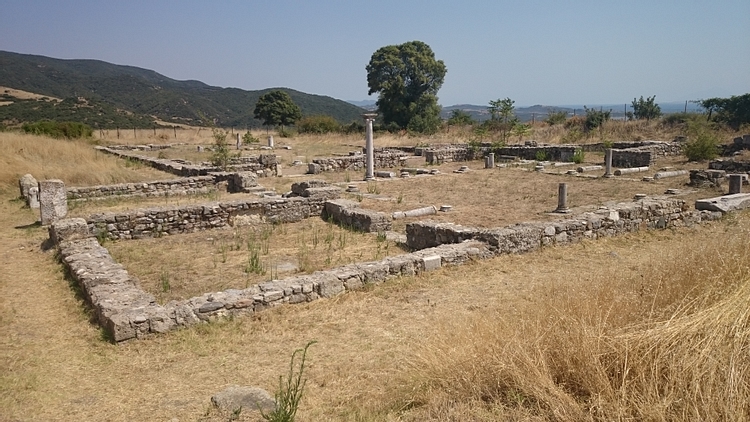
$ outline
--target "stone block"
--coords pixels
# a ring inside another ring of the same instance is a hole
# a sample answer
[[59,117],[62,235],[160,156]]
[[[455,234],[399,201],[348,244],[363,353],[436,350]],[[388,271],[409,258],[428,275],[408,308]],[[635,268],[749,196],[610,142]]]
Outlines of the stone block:
[[49,230],[50,239],[56,244],[58,244],[63,241],[67,241],[88,238],[93,236],[89,231],[89,230],[86,220],[82,218],[71,218],[67,219],[59,220],[50,225]]
[[230,178],[229,176],[227,190],[231,193],[246,192],[250,188],[258,186],[256,173],[249,171],[233,173]]
[[29,189],[29,195],[27,199],[27,205],[32,209],[39,209],[40,207],[39,194],[39,190],[38,186],[34,186]]
[[36,179],[30,174],[24,174],[19,180],[20,196],[27,200],[27,206],[28,204],[29,192],[31,188],[36,187],[38,188],[38,183]]
[[716,211],[724,213],[750,208],[750,193],[741,193],[737,194],[727,195],[720,197],[712,198],[700,200],[696,200],[695,207],[697,210]]
[[67,214],[67,197],[64,183],[60,180],[54,179],[39,181],[40,195],[40,207],[41,221],[42,225],[49,225],[60,219],[64,218]]
[[439,269],[441,266],[441,257],[438,255],[431,255],[433,256],[422,257],[422,264],[425,272]]

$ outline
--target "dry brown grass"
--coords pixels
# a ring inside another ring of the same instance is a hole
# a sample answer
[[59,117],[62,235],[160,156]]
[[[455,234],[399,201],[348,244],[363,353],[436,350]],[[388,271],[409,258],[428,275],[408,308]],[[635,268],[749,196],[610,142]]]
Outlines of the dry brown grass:
[[47,98],[54,101],[61,101],[60,98],[46,96],[25,91],[11,88],[3,86],[0,86],[0,92],[7,94],[18,99],[26,100]]
[[0,157],[0,188],[17,192],[18,179],[28,172],[38,180],[51,179],[61,179],[69,186],[83,186],[152,180],[167,179],[175,177],[147,167],[121,160],[109,155],[95,151],[89,142],[77,140],[58,140],[46,137],[9,132],[0,132],[0,149],[3,153]]
[[320,270],[357,262],[376,260],[404,252],[395,243],[375,234],[353,232],[318,218],[312,218],[301,222],[277,225],[265,224],[135,241],[109,242],[106,246],[116,261],[124,265],[129,272],[138,277],[143,288],[156,296],[162,303],[172,300],[186,299],[209,292],[232,289],[242,289],[252,285],[301,273],[307,274]]
[[[0,420],[186,420],[227,421],[210,406],[209,397],[229,384],[256,385],[272,391],[288,368],[290,352],[313,339],[320,341],[310,349],[307,388],[297,419],[301,421],[338,420],[711,420],[742,420],[748,418],[746,313],[750,216],[746,213],[709,225],[682,230],[641,233],[446,268],[418,277],[393,280],[373,288],[307,304],[279,307],[251,316],[196,326],[119,346],[106,343],[51,252],[41,249],[47,231],[34,224],[38,216],[15,199],[15,176],[3,176],[14,188],[0,193],[0,368]],[[457,206],[476,201],[453,217],[488,209],[474,197],[511,198],[523,219],[523,207],[553,207],[558,177],[507,169],[495,173],[508,184],[485,181],[494,170],[426,179],[447,182],[436,186],[416,184],[415,192],[405,191],[407,181],[377,182],[381,194],[395,198],[403,191],[402,205],[406,208],[420,203],[419,190]],[[626,184],[608,191],[607,185],[576,179],[581,189],[570,188],[573,204],[595,205],[594,197],[575,198],[577,193],[607,191],[607,195],[631,197]],[[81,208],[82,215],[104,209],[142,206],[137,201],[108,204],[94,203]],[[280,186],[299,179],[285,177],[267,180]],[[25,155],[22,175],[35,157]],[[95,161],[68,160],[88,167]],[[497,215],[515,212],[503,205]],[[55,162],[54,152],[39,163]],[[249,411],[240,420],[257,420]],[[632,182],[640,191],[650,185]],[[492,210],[502,206],[488,200]]]
[[635,274],[619,274],[620,265],[611,259],[596,273],[577,274],[579,285],[555,289],[535,299],[533,304],[512,312],[503,311],[453,318],[438,325],[409,363],[412,377],[406,384],[416,393],[409,396],[414,409],[406,413],[406,420],[485,420],[490,417],[505,420],[746,420],[750,411],[750,341],[747,302],[750,297],[750,255],[746,246],[750,231],[746,213],[742,219],[729,221],[712,233],[702,232],[696,240],[681,245],[669,244],[650,252]]

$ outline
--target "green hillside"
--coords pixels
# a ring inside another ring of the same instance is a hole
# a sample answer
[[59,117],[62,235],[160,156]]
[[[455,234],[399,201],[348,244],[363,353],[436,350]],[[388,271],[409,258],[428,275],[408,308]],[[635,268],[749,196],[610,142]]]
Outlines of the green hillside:
[[0,106],[0,121],[15,123],[42,119],[82,121],[96,127],[152,127],[154,119],[176,123],[202,125],[204,117],[223,127],[260,127],[261,122],[253,118],[252,112],[259,97],[270,90],[279,89],[286,91],[302,110],[303,115],[329,115],[344,124],[361,118],[362,109],[343,101],[324,96],[308,94],[285,88],[273,88],[257,91],[248,91],[236,88],[223,88],[210,86],[198,81],[177,81],[150,70],[129,66],[123,66],[95,60],[65,60],[0,51],[0,85],[37,94],[65,99],[61,102],[13,99],[0,91],[0,101],[13,103]]

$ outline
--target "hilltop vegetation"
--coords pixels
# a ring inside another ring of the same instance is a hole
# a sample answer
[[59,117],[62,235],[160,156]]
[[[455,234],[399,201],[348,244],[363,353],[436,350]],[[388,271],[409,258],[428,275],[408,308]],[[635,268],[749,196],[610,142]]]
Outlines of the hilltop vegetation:
[[361,108],[326,96],[308,94],[286,88],[279,88],[254,91],[210,86],[198,81],[177,81],[150,70],[129,66],[116,65],[96,60],[65,60],[0,51],[0,86],[22,90],[50,97],[63,98],[62,102],[31,100],[22,101],[3,92],[0,101],[13,103],[0,107],[0,120],[11,123],[18,123],[43,119],[60,120],[74,120],[103,128],[126,127],[148,128],[153,126],[156,119],[166,122],[199,125],[213,124],[225,127],[261,127],[261,121],[254,118],[252,112],[259,97],[276,89],[285,91],[300,108],[303,115],[329,115],[344,125],[360,118]]

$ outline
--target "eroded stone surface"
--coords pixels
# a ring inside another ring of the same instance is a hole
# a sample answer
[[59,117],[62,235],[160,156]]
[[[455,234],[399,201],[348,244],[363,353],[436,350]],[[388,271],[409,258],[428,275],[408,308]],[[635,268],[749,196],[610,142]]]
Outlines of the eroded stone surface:
[[42,225],[49,225],[60,219],[65,218],[68,212],[66,190],[63,181],[54,179],[39,181],[39,187],[40,191],[39,196],[41,220]]

